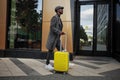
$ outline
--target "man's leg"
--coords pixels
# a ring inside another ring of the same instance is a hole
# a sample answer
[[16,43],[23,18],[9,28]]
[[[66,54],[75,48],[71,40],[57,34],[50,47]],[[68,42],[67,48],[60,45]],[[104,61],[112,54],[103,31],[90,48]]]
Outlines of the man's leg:
[[53,50],[49,50],[47,54],[47,59],[46,57],[47,61],[46,59],[46,64],[45,68],[51,71],[51,70],[55,70],[54,69],[50,63],[50,57],[53,52]]
[[47,58],[46,62],[47,66],[50,62],[50,57],[53,52],[53,50],[49,50],[47,54],[47,57],[46,60]]

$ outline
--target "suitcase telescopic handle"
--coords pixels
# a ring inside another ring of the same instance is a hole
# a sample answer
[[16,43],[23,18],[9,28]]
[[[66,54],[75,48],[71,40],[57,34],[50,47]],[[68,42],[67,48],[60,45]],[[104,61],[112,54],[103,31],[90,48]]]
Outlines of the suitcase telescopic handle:
[[67,50],[67,33],[66,33],[63,35],[61,36],[65,36],[65,45],[64,50],[62,50],[62,37],[61,40],[60,47],[60,51],[68,51]]

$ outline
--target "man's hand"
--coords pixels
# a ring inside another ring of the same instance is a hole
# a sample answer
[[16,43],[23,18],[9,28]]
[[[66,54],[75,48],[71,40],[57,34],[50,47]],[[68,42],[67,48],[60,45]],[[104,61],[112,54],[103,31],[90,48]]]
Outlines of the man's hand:
[[63,32],[61,32],[60,35],[65,35],[65,33]]

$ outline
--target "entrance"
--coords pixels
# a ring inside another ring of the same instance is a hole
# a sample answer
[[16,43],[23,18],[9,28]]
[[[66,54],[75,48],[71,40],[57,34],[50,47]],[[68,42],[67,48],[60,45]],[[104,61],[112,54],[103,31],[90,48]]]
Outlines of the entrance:
[[77,35],[78,33],[77,38],[78,36],[77,40],[78,46],[79,44],[78,53],[76,54],[91,55],[105,55],[107,54],[109,49],[108,45],[109,43],[108,38],[109,20],[109,3],[106,1],[103,2],[102,0],[98,2],[94,0],[95,1],[84,1],[78,0],[80,1],[76,4],[78,5],[77,8],[78,13],[77,18],[78,16],[77,29]]

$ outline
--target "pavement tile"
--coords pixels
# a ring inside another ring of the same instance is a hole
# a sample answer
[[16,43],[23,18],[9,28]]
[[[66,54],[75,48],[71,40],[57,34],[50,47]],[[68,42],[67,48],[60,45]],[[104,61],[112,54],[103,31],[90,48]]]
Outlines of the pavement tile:
[[3,60],[11,73],[13,76],[27,76],[27,74],[25,74],[18,66],[17,68],[17,64],[16,66],[9,58],[7,58],[3,59]]
[[[120,71],[120,63],[115,60],[111,58],[99,57],[80,57],[76,57],[78,58],[73,60],[75,61],[69,62],[74,64],[74,66],[69,69],[68,74],[64,75],[62,73],[58,73],[54,74],[53,73],[49,71],[44,68],[45,64],[45,60],[39,59],[34,59],[16,58],[0,58],[0,80],[120,80],[120,75],[119,77]],[[51,63],[54,64],[54,62],[55,61],[51,60]]]
[[32,59],[18,59],[21,61],[25,64],[33,69],[42,75],[47,75],[54,74],[49,71],[45,69],[45,64],[42,63],[36,60]]

